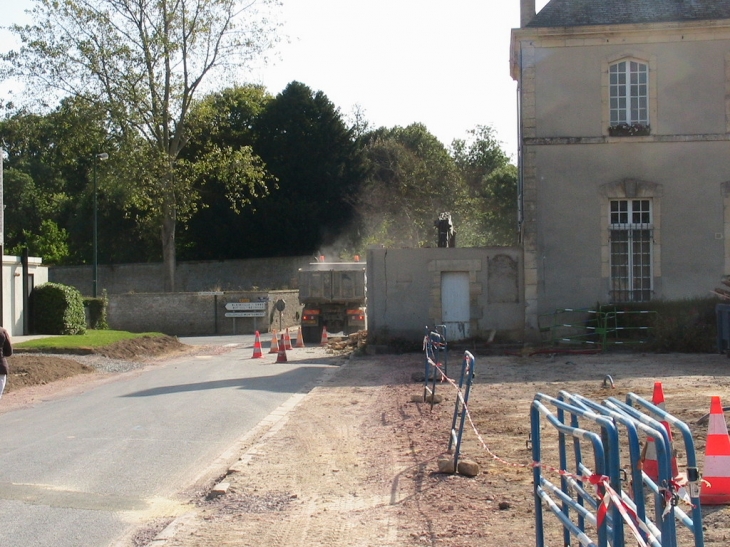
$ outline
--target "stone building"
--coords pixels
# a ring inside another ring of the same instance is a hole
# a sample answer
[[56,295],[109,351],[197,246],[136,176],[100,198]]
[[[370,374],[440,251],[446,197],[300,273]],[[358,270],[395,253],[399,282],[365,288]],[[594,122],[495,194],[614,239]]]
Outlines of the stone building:
[[730,267],[730,2],[721,0],[552,0],[536,14],[534,0],[521,0],[521,27],[512,31],[510,62],[512,78],[518,83],[520,197],[520,227],[523,248],[525,319],[528,336],[537,337],[539,315],[560,308],[591,306],[597,303],[616,303],[707,296]]

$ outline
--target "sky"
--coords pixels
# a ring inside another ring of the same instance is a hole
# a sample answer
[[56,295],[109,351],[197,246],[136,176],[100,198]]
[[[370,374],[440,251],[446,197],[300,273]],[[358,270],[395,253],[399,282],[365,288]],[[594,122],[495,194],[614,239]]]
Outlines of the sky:
[[[519,26],[519,0],[450,0],[446,2],[425,2],[421,0],[284,0],[279,11],[284,38],[269,63],[239,76],[238,83],[254,82],[263,84],[274,96],[296,79],[316,91],[321,91],[349,118],[358,107],[372,127],[390,127],[421,123],[447,147],[455,138],[467,138],[467,131],[479,125],[492,125],[505,152],[515,160],[517,148],[516,84],[509,75],[510,30]],[[14,0],[4,3],[0,17],[0,25],[31,22],[24,10],[31,9],[32,0]],[[8,32],[2,30],[0,34],[0,52],[18,47]],[[548,0],[537,0],[538,11]],[[0,92],[7,95],[7,88],[2,86]]]

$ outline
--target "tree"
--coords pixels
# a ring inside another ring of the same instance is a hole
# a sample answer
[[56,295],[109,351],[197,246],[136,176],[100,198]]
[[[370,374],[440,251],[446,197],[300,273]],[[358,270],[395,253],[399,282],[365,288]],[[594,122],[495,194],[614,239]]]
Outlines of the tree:
[[265,199],[253,200],[254,212],[241,218],[240,229],[236,236],[243,251],[259,256],[285,256],[293,254],[311,254],[325,246],[336,245],[353,220],[354,202],[364,176],[363,159],[352,132],[344,123],[341,113],[322,91],[315,92],[303,83],[292,82],[266,106],[254,126],[256,151],[265,162],[268,170],[277,178],[277,188]]
[[472,244],[480,246],[508,246],[517,244],[517,168],[509,162],[509,158],[502,149],[493,129],[488,126],[479,126],[468,132],[469,136],[467,140],[456,139],[452,144],[451,153],[469,190],[469,207],[472,212],[462,220],[466,223],[463,227],[473,236]]
[[[68,261],[70,257],[69,234],[64,228],[72,212],[83,200],[70,198],[73,194],[83,192],[86,176],[83,167],[87,155],[90,163],[91,153],[85,138],[99,128],[92,112],[77,110],[72,101],[65,101],[54,111],[43,116],[23,111],[17,112],[0,123],[0,134],[8,154],[4,184],[5,204],[6,246],[10,251],[17,252],[25,247],[32,253],[51,261],[43,252],[54,248],[52,260],[56,263]],[[67,137],[76,129],[81,129],[71,138]],[[38,247],[41,240],[47,243]],[[52,245],[49,239],[56,240]]]
[[[204,157],[214,148],[252,149],[256,138],[254,127],[266,106],[273,98],[262,85],[242,85],[229,88],[208,95],[194,107],[192,114],[194,121],[190,142],[181,155],[188,161],[195,162],[197,157]],[[245,250],[237,236],[244,216],[254,213],[251,204],[243,209],[231,207],[224,182],[206,174],[196,184],[201,196],[200,205],[192,215],[185,230],[179,235],[179,251],[181,258],[189,260],[239,258]],[[266,175],[267,187],[249,195],[250,202],[255,203],[269,195],[269,189],[276,189],[276,178]]]
[[190,137],[189,117],[196,98],[206,84],[216,78],[233,78],[237,70],[272,45],[275,27],[262,11],[275,4],[275,0],[254,0],[245,4],[238,0],[184,0],[179,2],[135,0],[35,0],[34,25],[10,28],[21,39],[22,49],[3,55],[5,74],[27,78],[42,94],[54,89],[60,96],[91,97],[94,102],[104,106],[117,157],[116,166],[128,189],[128,206],[136,210],[141,223],[159,228],[167,290],[173,290],[176,257],[175,238],[177,223],[186,221],[200,197],[194,186],[202,170],[216,171],[218,180],[224,182],[229,197],[237,207],[245,204],[248,194],[264,186],[264,174],[250,150],[216,148],[193,164],[179,158]]
[[358,200],[358,211],[361,221],[364,245],[375,244],[410,247],[435,246],[437,242],[434,224],[440,212],[451,212],[457,225],[462,215],[467,194],[453,160],[442,143],[421,124],[413,124],[406,127],[382,128],[365,135],[362,140],[369,167],[369,175]]
[[[92,257],[93,165],[98,143],[107,139],[104,110],[83,99],[67,98],[55,110],[42,115],[22,111],[16,112],[0,122],[0,136],[9,155],[5,163],[5,240],[8,251],[20,253],[26,246],[31,254],[42,257],[46,262],[58,264],[91,263]],[[99,163],[98,191],[99,233],[99,255],[102,260],[121,262],[150,256],[151,248],[149,234],[143,234],[124,210],[123,184],[112,184],[115,170],[108,171]],[[159,261],[159,244],[154,248]]]

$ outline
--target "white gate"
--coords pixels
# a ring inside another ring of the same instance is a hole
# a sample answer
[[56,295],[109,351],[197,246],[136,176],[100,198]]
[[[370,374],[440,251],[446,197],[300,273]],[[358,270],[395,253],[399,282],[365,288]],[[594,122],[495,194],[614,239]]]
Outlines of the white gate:
[[441,283],[441,294],[442,322],[445,326],[447,341],[467,339],[469,335],[470,303],[469,292],[469,272],[442,272]]

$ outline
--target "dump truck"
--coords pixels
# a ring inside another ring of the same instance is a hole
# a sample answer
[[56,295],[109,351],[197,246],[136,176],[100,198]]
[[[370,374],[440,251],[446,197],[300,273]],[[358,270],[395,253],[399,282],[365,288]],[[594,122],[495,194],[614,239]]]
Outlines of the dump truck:
[[339,333],[350,334],[366,329],[366,264],[362,262],[316,262],[299,269],[299,299],[303,307],[301,318],[302,335],[305,342],[318,343],[322,340],[322,332],[325,326],[329,335]]

